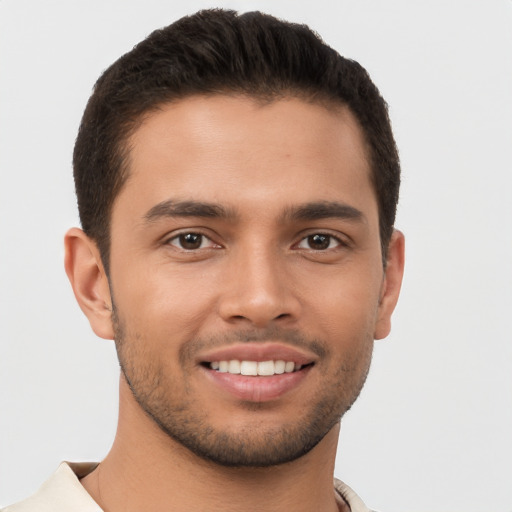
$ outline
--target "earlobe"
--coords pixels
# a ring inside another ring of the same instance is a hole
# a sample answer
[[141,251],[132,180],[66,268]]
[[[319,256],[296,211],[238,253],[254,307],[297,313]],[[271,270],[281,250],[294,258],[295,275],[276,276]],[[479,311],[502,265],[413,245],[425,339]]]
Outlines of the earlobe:
[[88,237],[81,229],[73,228],[65,234],[65,269],[74,293],[80,307],[87,317],[94,332],[101,338],[110,339],[114,338],[112,323],[112,304],[108,280],[101,259],[100,254],[95,242]]
[[378,312],[378,316],[375,328],[374,337],[376,340],[385,338],[389,333],[391,329],[391,317],[397,303],[399,295],[404,271],[405,243],[404,235],[399,230],[394,230],[389,244],[387,261],[384,278],[382,285]]

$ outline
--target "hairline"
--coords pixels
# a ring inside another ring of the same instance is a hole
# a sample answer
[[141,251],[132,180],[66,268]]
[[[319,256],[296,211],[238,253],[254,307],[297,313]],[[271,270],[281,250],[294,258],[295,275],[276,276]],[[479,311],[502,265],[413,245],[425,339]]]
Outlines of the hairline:
[[244,98],[250,100],[263,107],[279,101],[298,99],[308,104],[321,106],[331,113],[333,108],[350,112],[362,134],[364,150],[364,158],[368,166],[370,183],[378,205],[379,236],[381,248],[383,266],[386,267],[388,239],[385,248],[380,225],[381,221],[380,201],[375,181],[375,175],[378,170],[374,161],[373,151],[366,132],[357,115],[347,102],[340,98],[322,91],[298,88],[288,88],[273,92],[269,92],[221,88],[209,91],[193,91],[183,94],[170,94],[168,99],[163,98],[140,112],[135,118],[120,124],[116,137],[114,152],[118,160],[118,182],[108,208],[105,233],[101,240],[94,240],[98,247],[104,268],[108,277],[110,273],[110,259],[111,237],[112,214],[117,199],[130,178],[131,152],[133,148],[131,143],[136,132],[150,116],[167,106],[181,102],[191,98],[204,98],[219,97]]

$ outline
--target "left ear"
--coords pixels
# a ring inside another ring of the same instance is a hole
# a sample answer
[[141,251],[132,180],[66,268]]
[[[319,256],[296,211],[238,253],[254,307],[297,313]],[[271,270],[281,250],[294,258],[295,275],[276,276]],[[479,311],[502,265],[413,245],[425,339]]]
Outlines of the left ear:
[[114,339],[114,331],[112,321],[112,302],[108,280],[102,262],[99,250],[95,242],[90,238],[79,228],[72,228],[65,234],[65,268],[79,306],[87,317],[94,332],[100,337],[106,339]]
[[377,320],[375,328],[374,337],[376,340],[385,338],[389,333],[391,329],[391,316],[397,303],[400,291],[404,270],[404,263],[405,241],[403,233],[394,229],[388,248],[387,262],[384,277],[381,288]]

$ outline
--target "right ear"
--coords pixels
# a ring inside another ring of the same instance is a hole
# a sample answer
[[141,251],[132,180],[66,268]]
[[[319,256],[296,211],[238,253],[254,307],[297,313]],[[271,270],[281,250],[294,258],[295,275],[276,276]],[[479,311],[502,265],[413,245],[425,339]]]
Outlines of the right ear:
[[104,269],[99,250],[95,242],[91,239],[79,228],[72,228],[65,234],[65,269],[77,301],[80,307],[89,320],[91,327],[97,336],[106,339],[114,339],[114,331],[112,321],[112,302],[108,280]]

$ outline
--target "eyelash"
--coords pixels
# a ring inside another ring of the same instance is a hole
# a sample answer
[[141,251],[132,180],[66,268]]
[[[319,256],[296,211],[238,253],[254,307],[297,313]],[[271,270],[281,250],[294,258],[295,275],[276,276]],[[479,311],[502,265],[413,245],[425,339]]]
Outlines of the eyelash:
[[[333,250],[337,249],[341,247],[346,247],[349,245],[339,237],[328,233],[318,232],[314,232],[302,238],[296,246],[300,246],[300,244],[304,243],[308,243],[308,241],[311,241],[316,238],[320,241],[324,241],[327,240],[328,246],[321,249],[312,247],[303,247],[305,249],[316,252],[324,252],[330,249]],[[336,243],[336,247],[330,247],[332,242]]]
[[[188,231],[177,234],[166,240],[165,244],[170,245],[186,252],[195,252],[202,249],[222,248],[222,246],[213,242],[210,237],[200,232],[192,231]],[[328,233],[318,232],[314,232],[301,238],[293,247],[305,249],[314,252],[319,253],[337,249],[341,247],[348,247],[349,244],[339,237]],[[320,242],[327,242],[327,247],[317,248],[309,246],[310,247],[300,247],[301,244],[311,242],[315,239]],[[184,244],[189,243],[193,244],[199,242],[199,247],[184,247]],[[211,242],[209,247],[201,247],[207,241]],[[185,237],[194,237],[196,238],[189,241],[190,242],[185,241]],[[333,242],[337,245],[334,247],[330,247]]]
[[[170,238],[166,240],[166,245],[171,245],[181,250],[189,252],[194,252],[200,249],[206,249],[205,247],[201,247],[205,241],[211,241],[211,246],[207,248],[220,248],[221,246],[212,241],[210,237],[200,232],[192,231],[188,231],[177,234]],[[188,236],[193,236],[197,237],[200,241],[200,246],[195,248],[187,248],[183,246],[184,238]],[[177,244],[173,244],[172,241],[177,241]]]

